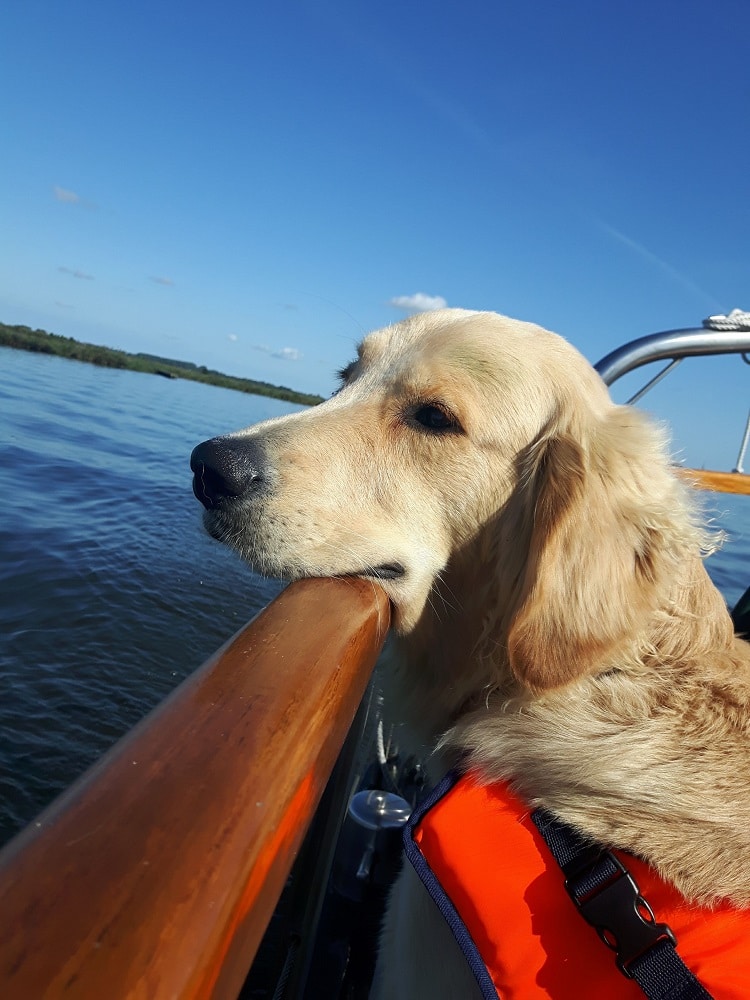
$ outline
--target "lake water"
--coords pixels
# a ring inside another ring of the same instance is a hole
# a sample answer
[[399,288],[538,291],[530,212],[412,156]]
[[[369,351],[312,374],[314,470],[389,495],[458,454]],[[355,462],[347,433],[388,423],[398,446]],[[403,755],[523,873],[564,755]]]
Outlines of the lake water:
[[[279,585],[259,578],[202,531],[199,503],[192,496],[189,456],[194,445],[209,436],[299,409],[289,404],[186,381],[100,368],[58,358],[0,348],[0,491],[3,507],[0,523],[0,843],[12,835],[278,592]],[[709,562],[709,569],[731,605],[750,582],[750,498],[714,497],[710,502],[733,541]]]
[[200,506],[192,494],[189,455],[195,444],[215,434],[299,409],[287,403],[191,382],[100,368],[59,358],[0,348],[0,492],[3,507],[0,522],[0,841],[24,824],[278,592],[278,584],[260,579],[226,549],[208,538],[201,527]]

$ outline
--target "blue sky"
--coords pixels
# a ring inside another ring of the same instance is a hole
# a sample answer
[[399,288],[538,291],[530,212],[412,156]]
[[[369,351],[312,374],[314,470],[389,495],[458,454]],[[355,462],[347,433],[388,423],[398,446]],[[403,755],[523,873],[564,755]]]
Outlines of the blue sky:
[[[362,331],[402,318],[415,296],[515,315],[561,332],[594,361],[623,341],[660,329],[697,325],[708,314],[750,307],[750,67],[743,53],[750,29],[748,0],[594,0],[434,3],[319,0],[196,3],[6,0],[0,11],[2,155],[0,159],[0,318],[132,351],[149,351],[326,395]],[[677,443],[692,463],[726,467],[734,463],[750,399],[747,366],[738,359],[681,368],[673,388],[659,388],[648,404],[674,421]]]

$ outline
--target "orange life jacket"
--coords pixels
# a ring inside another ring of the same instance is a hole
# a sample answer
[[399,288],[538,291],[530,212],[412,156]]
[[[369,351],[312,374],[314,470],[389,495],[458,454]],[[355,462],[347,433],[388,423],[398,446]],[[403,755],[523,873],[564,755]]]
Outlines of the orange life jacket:
[[[644,1000],[640,988],[617,969],[613,954],[579,913],[564,889],[564,876],[531,819],[529,809],[502,782],[484,786],[471,774],[463,776],[419,810],[405,832],[406,854],[448,922],[477,979],[484,997],[505,1000]],[[620,852],[615,852],[629,869],[658,921],[669,924],[677,939],[677,950],[683,961],[716,1000],[746,1000],[750,995],[750,911],[723,904],[709,910],[690,905],[645,862]]]

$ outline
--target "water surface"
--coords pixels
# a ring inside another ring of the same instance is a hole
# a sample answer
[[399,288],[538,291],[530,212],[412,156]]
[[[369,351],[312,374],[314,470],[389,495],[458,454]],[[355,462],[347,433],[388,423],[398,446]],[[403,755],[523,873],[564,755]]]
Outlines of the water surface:
[[0,840],[26,822],[279,591],[278,584],[258,578],[228,550],[209,539],[201,527],[200,506],[192,495],[189,456],[193,446],[206,437],[300,408],[291,404],[195,383],[97,367],[59,358],[0,348],[0,487],[4,510],[0,523]]

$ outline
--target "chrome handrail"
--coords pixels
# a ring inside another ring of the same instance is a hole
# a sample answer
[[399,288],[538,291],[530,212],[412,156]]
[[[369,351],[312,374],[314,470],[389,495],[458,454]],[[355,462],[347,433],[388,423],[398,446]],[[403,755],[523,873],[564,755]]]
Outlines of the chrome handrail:
[[598,362],[594,367],[608,386],[629,372],[648,363],[663,360],[674,362],[690,356],[704,356],[724,354],[744,354],[750,352],[750,330],[717,330],[705,328],[686,328],[651,334],[632,341],[614,350]]

